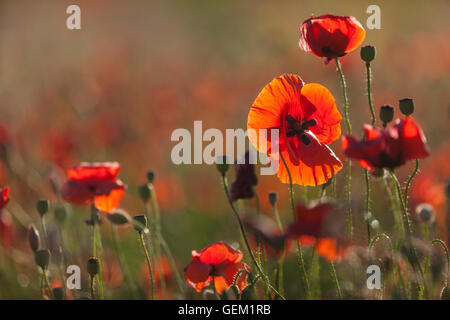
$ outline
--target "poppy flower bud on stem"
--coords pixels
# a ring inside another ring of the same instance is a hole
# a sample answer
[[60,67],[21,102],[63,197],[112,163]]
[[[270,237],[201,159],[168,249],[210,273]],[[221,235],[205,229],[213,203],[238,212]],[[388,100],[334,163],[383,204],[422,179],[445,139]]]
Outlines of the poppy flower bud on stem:
[[28,229],[28,241],[31,248],[33,252],[36,252],[39,248],[40,242],[40,238],[39,233],[37,229],[34,225],[30,225]]
[[95,277],[99,272],[99,262],[97,258],[93,257],[92,257],[88,259],[87,264],[87,270],[89,274],[91,277]]
[[278,195],[277,192],[270,192],[268,195],[269,201],[272,206],[274,206],[276,203],[278,199]]
[[219,172],[223,175],[225,175],[229,168],[228,160],[226,156],[220,156],[216,158],[216,166]]
[[144,231],[147,227],[147,219],[145,215],[137,215],[133,217],[133,223],[135,230],[136,230],[140,233]]
[[367,63],[369,63],[374,59],[376,55],[376,51],[375,47],[369,45],[367,46],[362,47],[360,53],[361,59]]
[[399,100],[399,107],[402,113],[407,116],[411,115],[414,111],[414,104],[413,99],[409,98],[406,98]]
[[148,183],[151,183],[152,184],[154,180],[155,176],[155,175],[154,171],[148,171],[147,174],[146,173]]
[[388,105],[387,105],[380,107],[380,113],[379,113],[381,121],[383,122],[383,127],[386,127],[388,123],[392,121],[394,116],[394,108]]
[[36,206],[38,213],[42,216],[48,212],[49,208],[49,201],[47,200],[38,200]]
[[111,213],[107,215],[108,220],[113,224],[118,225],[123,225],[129,223],[131,219],[127,212],[123,210],[119,209],[117,209]]
[[35,260],[36,264],[42,268],[44,270],[46,270],[47,269],[50,262],[50,251],[47,249],[43,249],[35,252]]
[[148,185],[147,184],[143,184],[138,187],[138,191],[140,199],[144,202],[148,202],[151,196],[151,191]]

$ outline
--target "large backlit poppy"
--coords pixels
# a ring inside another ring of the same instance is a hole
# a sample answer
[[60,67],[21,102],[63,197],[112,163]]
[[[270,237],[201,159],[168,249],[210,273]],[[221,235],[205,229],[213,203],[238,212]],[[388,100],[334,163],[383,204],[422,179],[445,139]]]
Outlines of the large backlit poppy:
[[68,179],[62,187],[61,193],[64,200],[76,204],[88,204],[93,203],[98,210],[105,212],[110,212],[119,206],[121,200],[125,192],[125,186],[117,177],[120,170],[120,165],[116,162],[105,162],[103,163],[82,163],[68,170]]
[[300,28],[300,37],[299,44],[300,48],[306,52],[313,52],[316,56],[327,58],[327,61],[336,57],[342,57],[359,46],[363,41],[365,37],[365,31],[361,24],[353,16],[336,16],[328,14],[317,17],[312,17],[304,21]]
[[229,194],[229,198],[232,202],[238,199],[248,199],[254,197],[254,192],[253,188],[257,183],[258,180],[255,174],[255,165],[250,163],[250,156],[248,150],[244,157],[244,163],[236,165],[236,179],[232,184],[230,188]]
[[351,136],[344,136],[342,143],[342,149],[348,157],[359,160],[361,166],[367,169],[373,170],[377,168],[384,168],[391,169],[403,165],[409,160],[423,158],[429,156],[429,151],[424,134],[418,124],[409,116],[404,119],[397,119],[395,124],[385,129],[375,127],[371,125],[364,125],[365,140],[358,140]]
[[[342,163],[327,145],[338,139],[341,133],[340,123],[342,119],[341,115],[337,109],[334,98],[327,88],[317,83],[305,84],[299,76],[285,74],[274,79],[264,87],[252,105],[248,117],[248,134],[250,142],[261,152],[267,153],[273,161],[278,161],[278,170],[277,175],[283,183],[289,183],[289,176],[279,156],[280,151],[285,160],[294,184],[316,186],[325,183],[342,168]],[[275,141],[271,141],[271,129],[279,129],[279,138]],[[278,146],[278,151],[274,150],[273,146]]]
[[[234,248],[224,242],[216,242],[199,251],[192,251],[192,257],[193,259],[185,269],[184,271],[186,282],[198,292],[212,283],[214,277],[215,290],[220,294],[234,283],[237,273],[241,270],[245,270],[250,271],[250,267],[242,261],[243,255],[241,251]],[[241,272],[236,282],[236,284],[241,291],[248,285],[248,272]]]
[[5,186],[7,187],[0,188],[0,210],[4,208],[9,201],[9,187]]
[[340,261],[349,251],[350,246],[342,239],[338,238],[338,225],[332,215],[335,206],[328,202],[321,202],[306,206],[300,203],[296,207],[296,219],[286,230],[286,238],[298,239],[302,245],[309,246],[314,246],[317,253],[321,256],[331,261]]

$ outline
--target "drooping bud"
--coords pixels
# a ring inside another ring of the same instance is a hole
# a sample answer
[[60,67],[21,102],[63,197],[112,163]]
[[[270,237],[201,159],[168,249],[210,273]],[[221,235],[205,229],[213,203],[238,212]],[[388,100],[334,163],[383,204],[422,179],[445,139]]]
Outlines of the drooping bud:
[[406,98],[399,100],[399,107],[402,113],[407,116],[412,114],[414,111],[414,104],[413,99],[409,98]]
[[434,221],[435,213],[434,209],[430,204],[426,203],[420,203],[416,208],[416,214],[418,215],[422,222],[427,223],[431,223]]
[[146,173],[148,183],[153,183],[155,176],[155,175],[154,171],[148,171],[147,174]]
[[111,213],[107,215],[108,220],[113,224],[118,225],[123,225],[128,223],[132,220],[131,219],[127,212],[121,209],[116,209]]
[[388,105],[385,105],[380,108],[380,113],[379,113],[381,121],[383,122],[383,126],[385,127],[388,123],[392,121],[394,116],[394,108]]
[[28,241],[31,248],[33,252],[35,252],[39,249],[40,241],[39,231],[37,229],[34,225],[30,225],[28,229]]
[[38,213],[42,216],[48,212],[49,208],[49,201],[47,200],[38,200],[36,206]]
[[368,45],[367,46],[361,47],[360,55],[362,60],[366,62],[366,63],[370,63],[374,59],[376,55],[376,51],[375,47]]
[[227,172],[229,168],[228,159],[226,156],[220,156],[216,158],[216,166],[219,172],[223,175]]
[[63,223],[66,221],[67,215],[66,209],[62,206],[57,206],[54,211],[55,218],[58,222],[62,224]]
[[38,266],[45,270],[47,269],[50,262],[50,251],[47,249],[43,249],[35,252],[35,261]]
[[147,219],[145,215],[137,215],[133,217],[133,223],[135,230],[137,230],[139,232],[143,232],[147,227]]
[[278,199],[278,193],[276,192],[269,192],[268,196],[269,202],[273,207],[276,203]]
[[99,272],[99,262],[97,258],[93,257],[92,257],[88,259],[87,266],[87,270],[89,274],[91,277],[95,277]]
[[140,199],[144,202],[148,202],[151,196],[151,191],[148,185],[147,184],[143,184],[138,187],[138,191]]

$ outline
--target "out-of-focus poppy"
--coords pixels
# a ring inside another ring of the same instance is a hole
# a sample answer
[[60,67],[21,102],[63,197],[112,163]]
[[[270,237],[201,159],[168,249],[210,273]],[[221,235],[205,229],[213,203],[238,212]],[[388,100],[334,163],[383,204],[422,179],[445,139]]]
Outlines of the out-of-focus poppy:
[[[241,270],[250,271],[250,267],[242,261],[243,255],[241,251],[232,247],[224,242],[220,241],[212,244],[199,251],[192,251],[192,257],[193,259],[185,269],[184,271],[186,282],[198,292],[209,285],[213,280],[216,291],[220,294],[234,283],[237,273]],[[241,292],[248,284],[248,272],[241,272],[236,283]]]
[[385,129],[378,128],[368,124],[364,125],[365,139],[359,141],[352,136],[344,136],[342,143],[342,148],[348,157],[359,160],[361,166],[372,171],[378,168],[382,168],[393,169],[404,164],[408,161],[413,159],[426,158],[429,154],[429,150],[422,130],[412,117],[409,116],[404,119],[397,119],[395,124]]
[[[252,105],[248,117],[248,138],[258,151],[266,153],[271,157],[271,161],[278,161],[278,176],[282,183],[289,183],[288,173],[280,158],[280,152],[285,160],[294,184],[316,186],[325,183],[342,168],[342,163],[327,145],[338,139],[341,133],[340,123],[342,118],[336,106],[335,100],[327,88],[319,84],[305,84],[299,76],[285,74],[276,78],[264,87]],[[279,129],[279,138],[275,141],[271,141],[271,129]],[[274,150],[273,146],[278,146],[278,151]]]
[[296,207],[296,221],[289,226],[286,231],[286,238],[298,239],[302,245],[309,246],[314,246],[317,253],[321,256],[331,261],[340,261],[349,251],[350,246],[342,239],[338,239],[338,233],[337,224],[332,214],[334,207],[330,202],[321,202],[310,206],[306,206],[300,203]]
[[250,163],[250,156],[248,150],[244,157],[244,163],[236,165],[236,179],[232,184],[230,188],[229,194],[229,198],[232,202],[238,199],[248,199],[254,197],[254,192],[253,187],[257,184],[258,180],[255,174],[255,165]]
[[76,204],[88,204],[93,202],[96,208],[101,211],[108,213],[118,207],[125,192],[125,186],[117,177],[120,170],[120,165],[116,162],[106,162],[102,163],[82,163],[68,170],[68,179],[62,187],[61,193],[64,200]]
[[312,17],[304,21],[300,28],[300,37],[299,44],[300,48],[306,52],[313,52],[316,56],[327,58],[327,62],[332,59],[343,56],[357,48],[363,41],[365,37],[365,30],[357,19],[351,16],[336,16],[328,14],[317,17]]
[[14,234],[12,224],[12,218],[10,214],[7,210],[4,210],[0,212],[0,241],[5,249],[9,251],[13,242]]
[[0,210],[4,208],[9,201],[9,188],[7,185],[6,187],[0,188]]
[[259,242],[264,245],[265,252],[269,255],[274,255],[276,256],[280,253],[284,246],[284,237],[281,233],[279,229],[276,225],[271,219],[267,217],[262,215],[258,216],[252,216],[248,215],[243,218],[243,222],[247,229],[253,236],[251,239],[251,243],[252,247],[256,248],[256,244]]

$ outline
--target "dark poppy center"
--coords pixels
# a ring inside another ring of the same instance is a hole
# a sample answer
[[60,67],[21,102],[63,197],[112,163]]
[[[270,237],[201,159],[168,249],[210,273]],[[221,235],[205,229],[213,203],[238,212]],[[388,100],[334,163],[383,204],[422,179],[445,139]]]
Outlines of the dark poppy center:
[[289,113],[286,117],[287,129],[286,136],[289,138],[295,136],[297,136],[305,145],[309,145],[310,143],[310,139],[305,133],[306,130],[309,130],[310,127],[317,125],[317,121],[314,119],[305,120],[301,120],[300,118],[296,119],[290,114]]

